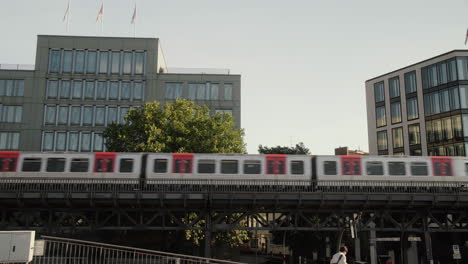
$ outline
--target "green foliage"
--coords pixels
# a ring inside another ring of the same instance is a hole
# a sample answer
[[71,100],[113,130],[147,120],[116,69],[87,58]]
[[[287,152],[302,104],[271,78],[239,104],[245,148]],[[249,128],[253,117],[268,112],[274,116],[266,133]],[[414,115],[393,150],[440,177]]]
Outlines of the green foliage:
[[307,148],[306,148],[303,142],[301,142],[297,144],[296,143],[295,147],[280,146],[279,145],[275,147],[270,147],[259,145],[258,152],[261,154],[298,154],[309,155],[311,151]]
[[161,109],[159,102],[147,103],[141,107],[130,110],[125,118],[126,124],[112,124],[107,127],[103,134],[106,139],[106,146],[109,151],[120,152],[145,152],[186,153],[245,153],[245,144],[243,140],[244,133],[242,129],[237,129],[230,114],[217,113],[211,116],[208,107],[196,105],[193,101],[179,99],[172,103],[165,104]]

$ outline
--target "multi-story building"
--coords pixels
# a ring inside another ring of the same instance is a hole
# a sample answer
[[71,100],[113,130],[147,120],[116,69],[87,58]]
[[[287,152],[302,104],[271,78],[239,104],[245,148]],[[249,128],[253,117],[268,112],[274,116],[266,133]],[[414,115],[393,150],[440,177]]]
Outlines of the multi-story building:
[[225,70],[218,71],[214,74],[189,70],[176,73],[167,67],[159,39],[155,38],[127,38],[105,37],[61,36],[39,35],[38,39],[35,65],[31,67],[7,67],[0,65],[0,150],[49,151],[105,151],[102,133],[106,126],[112,122],[121,123],[129,109],[152,101],[169,102],[179,98],[186,98],[208,106],[212,112],[227,112],[233,115],[237,127],[241,127],[240,75],[234,75]]
[[335,155],[367,155],[370,153],[361,150],[359,149],[354,150],[350,149],[347,147],[337,147],[339,148],[335,148]]
[[468,50],[455,50],[371,79],[366,81],[366,98],[368,126],[369,149],[370,155],[420,155],[443,156],[468,156]]

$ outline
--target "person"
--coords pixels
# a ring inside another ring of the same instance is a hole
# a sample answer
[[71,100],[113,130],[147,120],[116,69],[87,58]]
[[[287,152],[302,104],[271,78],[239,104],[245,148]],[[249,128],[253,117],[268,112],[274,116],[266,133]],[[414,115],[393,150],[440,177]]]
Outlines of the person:
[[341,246],[339,252],[335,254],[334,254],[330,262],[330,264],[347,264],[346,255],[348,251],[347,247],[345,246]]

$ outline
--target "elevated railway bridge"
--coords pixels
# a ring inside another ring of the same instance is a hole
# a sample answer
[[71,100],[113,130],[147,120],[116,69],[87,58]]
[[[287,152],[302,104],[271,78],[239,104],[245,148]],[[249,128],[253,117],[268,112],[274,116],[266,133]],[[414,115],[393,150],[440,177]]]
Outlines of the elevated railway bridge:
[[[395,182],[387,183],[380,181],[355,182],[346,180],[313,182],[307,181],[264,181],[260,184],[254,180],[158,180],[141,182],[137,180],[114,179],[114,184],[104,184],[98,180],[68,179],[57,179],[5,178],[0,180],[0,229],[5,230],[31,229],[44,234],[107,230],[121,231],[126,230],[202,230],[209,242],[213,232],[232,230],[309,231],[316,232],[342,232],[352,226],[360,232],[370,232],[372,250],[376,232],[394,232],[400,234],[419,234],[424,244],[425,258],[428,262],[433,259],[431,233],[445,232],[468,233],[468,189],[459,182]],[[210,243],[205,242],[205,255],[210,256]],[[187,218],[188,213],[196,213],[197,218]]]

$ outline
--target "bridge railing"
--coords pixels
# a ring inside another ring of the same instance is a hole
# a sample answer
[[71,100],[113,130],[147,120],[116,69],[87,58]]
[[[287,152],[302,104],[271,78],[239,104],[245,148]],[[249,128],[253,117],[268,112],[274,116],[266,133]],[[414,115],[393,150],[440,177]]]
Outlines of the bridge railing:
[[44,242],[44,254],[33,258],[32,264],[49,264],[68,263],[91,264],[129,264],[199,264],[204,263],[219,264],[240,264],[242,263],[224,260],[214,259],[150,250],[95,242],[72,239],[47,236],[42,236]]
[[197,179],[149,179],[144,181],[139,179],[93,179],[71,178],[1,178],[0,183],[0,192],[80,192],[84,193],[107,192],[162,192],[167,193],[174,192],[181,193],[246,192],[279,193],[298,192],[367,192],[390,193],[400,192],[409,193],[434,193],[447,192],[451,193],[468,191],[467,182],[455,181],[387,181],[341,180],[322,180],[318,181],[304,180],[260,180],[248,179],[244,180],[224,179],[215,180]]

